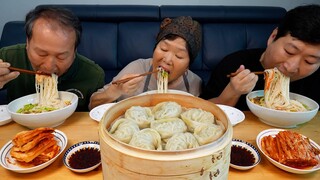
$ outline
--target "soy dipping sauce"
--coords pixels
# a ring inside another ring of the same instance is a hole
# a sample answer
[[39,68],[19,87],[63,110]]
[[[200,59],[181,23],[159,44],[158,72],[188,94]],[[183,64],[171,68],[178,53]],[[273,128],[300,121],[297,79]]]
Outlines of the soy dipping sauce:
[[235,165],[242,166],[250,166],[254,164],[255,163],[255,159],[254,155],[250,151],[243,147],[242,146],[232,145],[231,150],[231,163]]
[[101,159],[100,150],[96,148],[92,147],[88,147],[80,149],[72,154],[68,161],[71,168],[76,169],[83,169],[88,168],[97,164],[101,161]]

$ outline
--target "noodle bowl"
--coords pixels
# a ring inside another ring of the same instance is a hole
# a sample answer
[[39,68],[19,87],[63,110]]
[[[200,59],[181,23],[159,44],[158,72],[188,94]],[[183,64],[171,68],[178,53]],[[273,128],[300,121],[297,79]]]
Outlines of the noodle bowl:
[[316,114],[320,106],[314,101],[306,97],[297,94],[291,93],[289,91],[290,78],[281,73],[277,68],[265,70],[265,84],[264,91],[256,91],[252,92],[247,95],[246,100],[248,106],[252,113],[259,117],[261,121],[272,126],[284,128],[293,128],[300,124],[307,122],[313,118]]
[[17,113],[18,109],[22,108],[24,105],[29,104],[36,104],[37,100],[37,95],[36,93],[25,96],[24,96],[13,101],[8,104],[8,111],[10,114],[12,119],[17,123],[32,129],[40,127],[55,127],[61,124],[71,115],[72,115],[76,108],[78,104],[78,96],[75,94],[70,92],[60,91],[58,92],[60,99],[64,102],[70,102],[70,105],[53,111],[38,113],[27,114]]
[[250,100],[259,97],[263,97],[264,95],[264,91],[262,90],[257,90],[259,91],[254,91],[247,94],[246,99],[247,104],[251,112],[257,116],[261,121],[269,125],[282,128],[294,128],[298,125],[309,121],[317,114],[319,107],[319,105],[313,100],[307,97],[297,94],[293,93],[289,93],[290,100],[291,99],[293,99],[306,105],[309,109],[308,111],[293,112],[273,109],[262,106],[254,103]]

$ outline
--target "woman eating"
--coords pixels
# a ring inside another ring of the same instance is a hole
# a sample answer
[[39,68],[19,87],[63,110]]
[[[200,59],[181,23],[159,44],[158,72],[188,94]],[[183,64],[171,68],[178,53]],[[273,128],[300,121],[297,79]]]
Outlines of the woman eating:
[[[118,75],[113,78],[113,81],[107,84],[96,92],[92,94],[89,106],[90,109],[102,104],[121,100],[152,90],[157,90],[159,84],[165,84],[162,82],[159,83],[158,73],[159,69],[166,72],[167,78],[167,82],[164,86],[165,88],[179,90],[193,94],[194,96],[198,96],[201,92],[202,81],[200,77],[191,71],[189,69],[190,64],[194,61],[201,47],[202,40],[201,25],[190,17],[184,16],[173,19],[167,18],[162,21],[159,32],[156,39],[156,42],[152,58],[136,60],[130,63],[120,71]],[[142,74],[147,72],[156,72],[143,76],[137,77],[122,83],[111,83],[113,82]]]

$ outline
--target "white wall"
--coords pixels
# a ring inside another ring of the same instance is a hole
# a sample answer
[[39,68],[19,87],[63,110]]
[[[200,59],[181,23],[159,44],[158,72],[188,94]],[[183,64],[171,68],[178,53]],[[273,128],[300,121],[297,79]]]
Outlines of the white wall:
[[25,14],[36,6],[40,4],[105,4],[103,5],[112,4],[127,4],[150,5],[224,5],[228,6],[232,5],[247,6],[278,6],[283,7],[288,10],[300,5],[314,3],[320,4],[320,0],[0,0],[0,34],[2,34],[2,30],[5,23],[9,21],[18,20],[24,20]]

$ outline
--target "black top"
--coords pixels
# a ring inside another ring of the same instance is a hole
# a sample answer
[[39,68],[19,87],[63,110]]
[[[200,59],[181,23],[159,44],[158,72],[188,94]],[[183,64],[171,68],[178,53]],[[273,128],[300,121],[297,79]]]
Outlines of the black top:
[[[219,96],[224,89],[230,81],[226,74],[234,72],[238,69],[240,65],[244,65],[248,69],[251,71],[265,71],[260,62],[260,58],[265,49],[251,49],[249,50],[244,50],[236,52],[225,57],[217,66],[213,71],[211,75],[210,79],[203,91],[200,97],[207,99]],[[290,92],[296,93],[310,98],[314,100],[319,104],[320,98],[320,94],[318,86],[320,84],[320,80],[319,76],[320,70],[318,69],[315,73],[303,79],[296,81],[290,83]],[[242,95],[239,100],[235,107],[241,110],[248,110],[245,97],[247,95]],[[264,80],[263,76],[259,76],[258,82],[253,90],[264,90]]]

